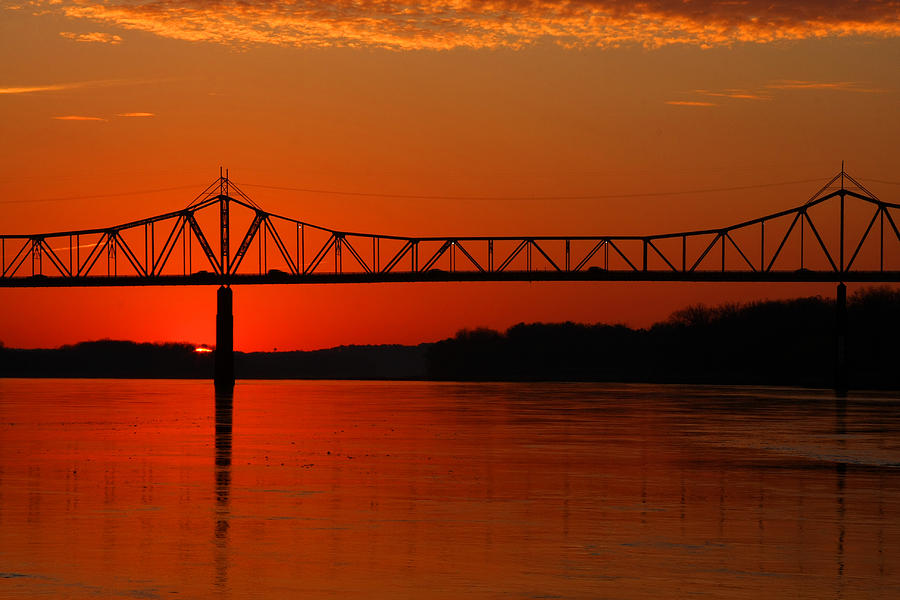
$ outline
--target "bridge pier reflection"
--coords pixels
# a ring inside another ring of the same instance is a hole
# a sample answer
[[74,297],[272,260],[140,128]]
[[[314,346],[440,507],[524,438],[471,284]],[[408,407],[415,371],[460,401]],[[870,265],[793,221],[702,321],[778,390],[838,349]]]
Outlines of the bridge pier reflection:
[[215,586],[221,592],[227,588],[228,574],[228,537],[230,518],[230,505],[232,448],[233,398],[230,393],[226,395],[216,395],[215,400],[215,521],[213,541],[214,549]]
[[233,333],[233,294],[230,286],[220,286],[217,291],[216,340],[214,375],[215,391],[217,395],[232,395],[235,381],[234,372]]

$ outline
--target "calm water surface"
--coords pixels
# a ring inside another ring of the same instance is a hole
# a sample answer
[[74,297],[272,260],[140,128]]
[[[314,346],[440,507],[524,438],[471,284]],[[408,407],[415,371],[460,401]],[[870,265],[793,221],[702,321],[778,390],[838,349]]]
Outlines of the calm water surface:
[[222,404],[217,416],[210,381],[0,380],[0,598],[900,598],[900,398],[887,395],[854,396],[841,403],[825,392],[749,388],[570,384],[473,384],[333,382],[239,382],[231,413]]

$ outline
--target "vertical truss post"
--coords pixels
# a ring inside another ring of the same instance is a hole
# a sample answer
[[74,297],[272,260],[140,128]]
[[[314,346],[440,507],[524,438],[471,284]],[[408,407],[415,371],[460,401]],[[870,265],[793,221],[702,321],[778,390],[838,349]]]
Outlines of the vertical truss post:
[[263,221],[263,234],[261,239],[262,245],[262,261],[261,274],[265,274],[268,270],[267,251],[268,232],[270,226],[268,217]]
[[721,271],[724,272],[725,270],[725,261],[726,245],[725,232],[720,232],[719,237],[720,235],[721,249]]
[[647,271],[648,255],[648,240],[649,239],[645,238],[641,241],[643,242],[642,247],[642,269],[645,273]]
[[686,272],[686,242],[687,236],[683,234],[682,239],[682,272]]
[[183,260],[183,275],[188,275],[188,269],[187,265],[188,261],[188,239],[190,235],[190,229],[188,224],[186,219],[183,224],[182,238]]
[[844,283],[839,283],[837,287],[836,308],[836,348],[834,381],[835,391],[838,396],[846,396],[848,390],[847,371],[846,341],[848,326],[847,320],[846,287]]
[[845,193],[842,186],[840,193],[840,250],[839,248],[840,256],[840,272],[844,273],[844,259],[845,217]]
[[117,232],[112,232],[107,235],[107,276],[116,276],[116,240]]
[[488,240],[488,268],[489,272],[493,272],[494,268],[494,256],[493,239]]
[[266,231],[268,223],[266,219],[263,219],[260,224],[258,235],[258,274],[262,275],[264,272]]
[[803,270],[804,268],[804,241],[805,225],[805,221],[808,217],[805,210],[800,212],[802,212],[800,234],[800,269]]
[[565,269],[567,272],[570,271],[570,240],[567,239],[565,242]]
[[764,250],[765,248],[765,221],[760,221],[761,229],[761,234],[760,241],[761,239],[760,248],[760,270],[761,272],[765,270]]
[[42,263],[41,240],[37,238],[32,238],[31,242],[32,248],[31,247],[32,255],[32,276],[42,274]]
[[884,272],[884,211],[886,210],[884,206],[880,206],[880,271]]
[[334,244],[334,273],[336,274],[340,273],[342,268],[341,253],[341,246],[342,236],[338,233],[333,234],[335,239]]
[[227,179],[224,179],[222,184],[224,193],[219,195],[220,205],[220,230],[221,240],[220,244],[221,256],[221,273],[226,274],[229,272],[229,199],[227,195]]

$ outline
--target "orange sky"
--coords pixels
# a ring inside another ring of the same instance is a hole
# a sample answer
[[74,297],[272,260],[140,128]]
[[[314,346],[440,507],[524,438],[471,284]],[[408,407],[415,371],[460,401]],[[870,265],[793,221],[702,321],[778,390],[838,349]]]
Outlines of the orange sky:
[[[0,231],[22,233],[109,225],[183,207],[227,165],[234,180],[267,210],[340,229],[411,235],[652,233],[725,224],[801,204],[847,160],[847,169],[884,200],[898,202],[898,181],[900,14],[892,3],[674,2],[621,3],[605,1],[260,2],[11,1],[0,3],[0,133]],[[413,343],[438,339],[467,326],[506,327],[520,321],[603,321],[645,326],[688,304],[833,293],[833,286],[737,284],[472,284],[239,287],[235,294],[235,341],[237,349],[305,349],[352,343]],[[191,288],[0,290],[0,340],[11,347],[51,346],[104,337],[154,341],[214,342],[215,289]],[[444,196],[606,196],[592,200],[422,200],[329,195],[268,189],[253,184],[328,190]],[[774,182],[802,182],[755,190],[618,198],[610,195],[721,188]]]

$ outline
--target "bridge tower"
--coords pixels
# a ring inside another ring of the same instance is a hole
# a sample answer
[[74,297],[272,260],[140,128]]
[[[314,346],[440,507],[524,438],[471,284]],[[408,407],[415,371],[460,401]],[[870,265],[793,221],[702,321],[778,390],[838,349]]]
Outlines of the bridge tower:
[[219,178],[220,189],[218,197],[220,208],[220,268],[223,275],[228,274],[230,270],[229,239],[230,220],[229,215],[229,185],[228,172],[226,169],[224,178],[220,167],[220,180]]
[[[222,285],[217,289],[216,345],[214,383],[216,395],[232,395],[235,381],[234,370],[233,335],[233,293],[230,285]],[[220,207],[220,273],[226,276],[230,271],[229,243],[229,183],[227,169],[224,176],[220,167],[219,190],[218,198]]]

